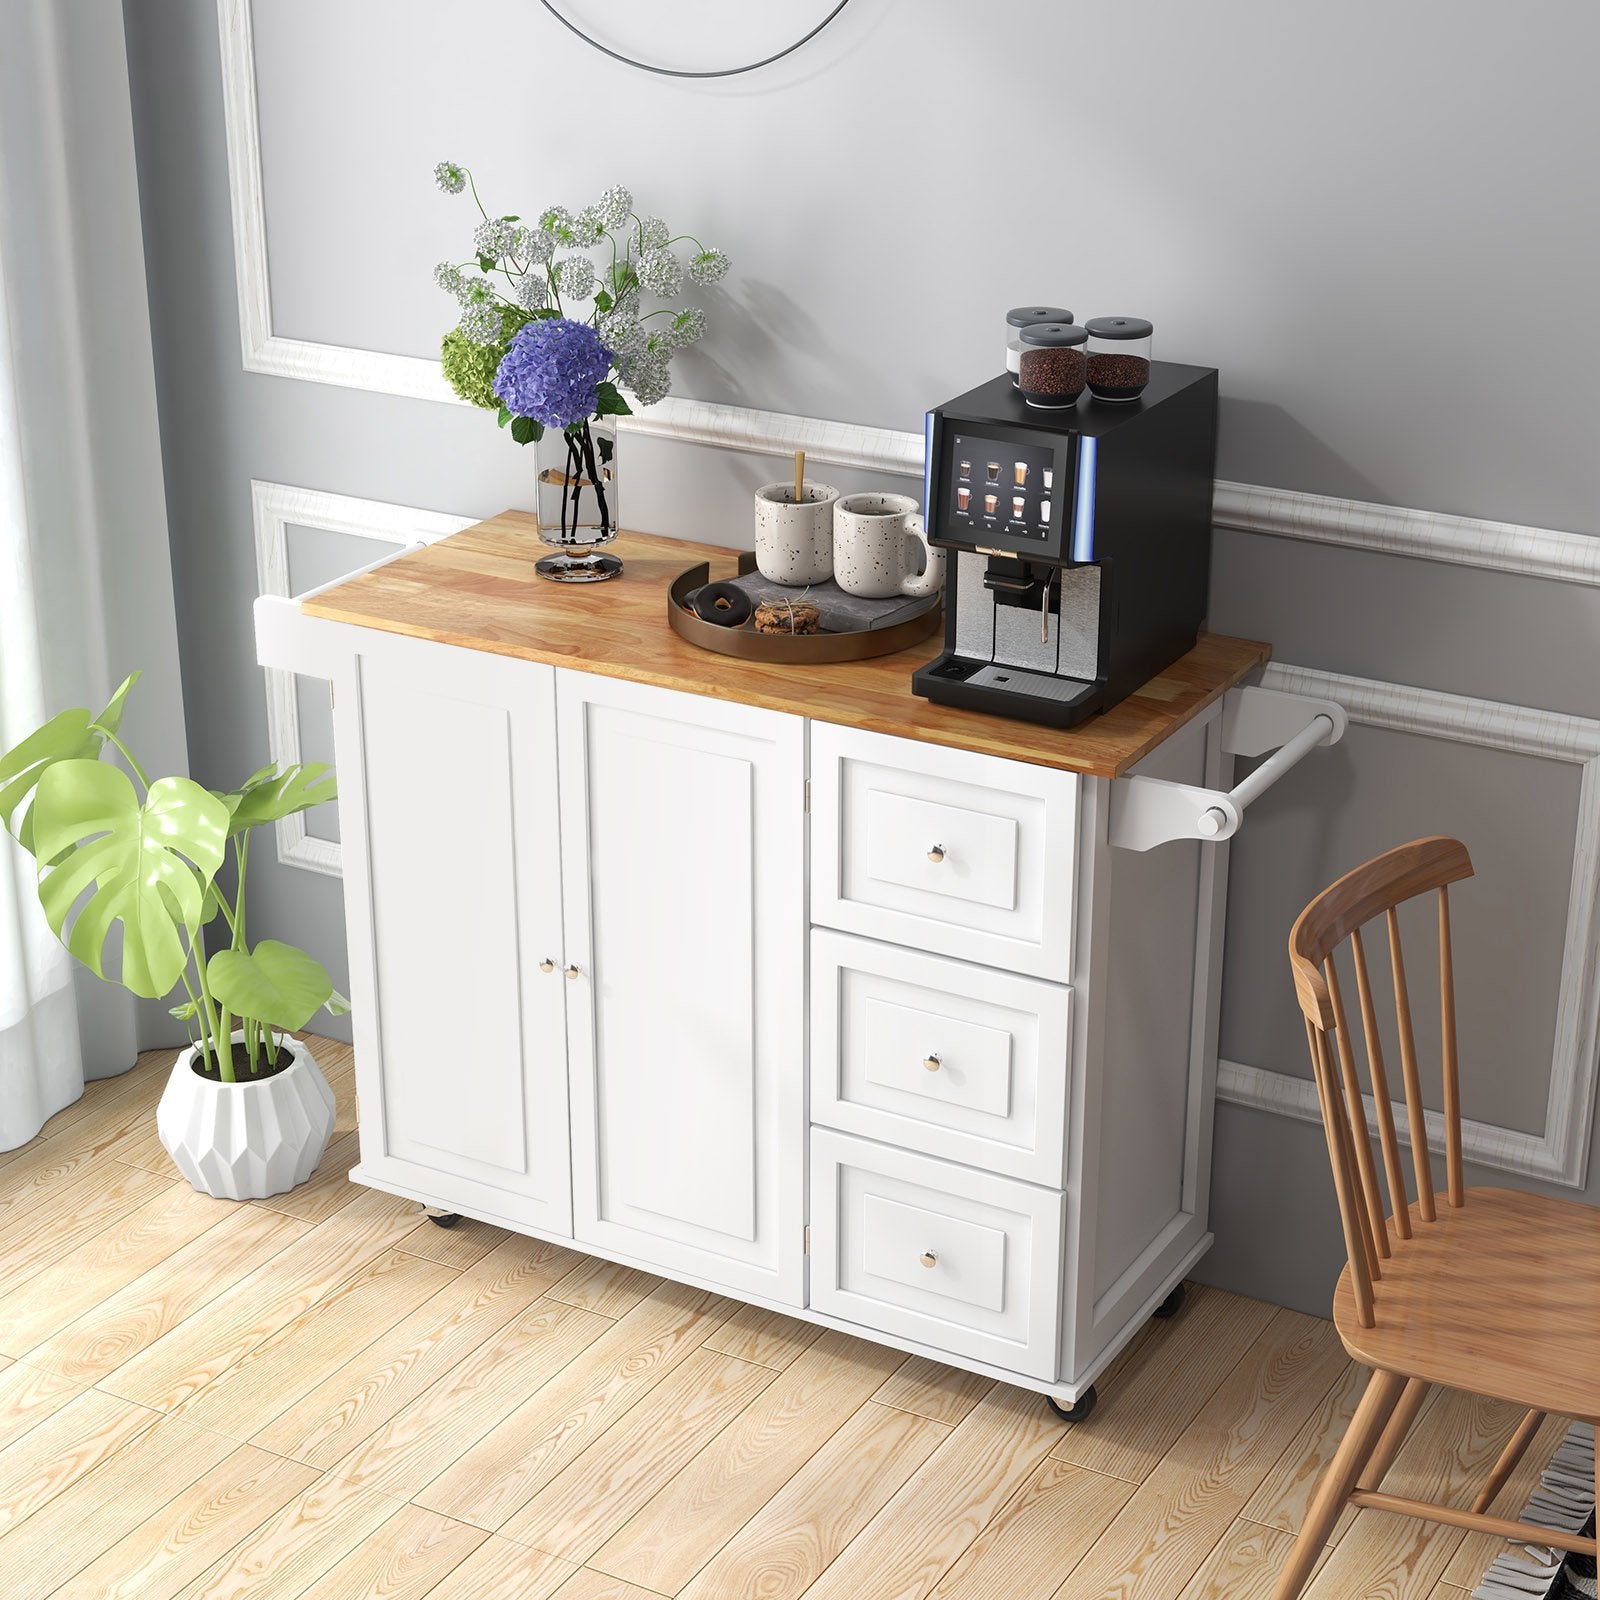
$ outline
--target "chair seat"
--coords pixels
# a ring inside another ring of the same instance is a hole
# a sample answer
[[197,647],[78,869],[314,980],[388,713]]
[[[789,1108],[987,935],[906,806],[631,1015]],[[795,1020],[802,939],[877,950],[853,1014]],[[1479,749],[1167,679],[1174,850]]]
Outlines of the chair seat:
[[1548,1412],[1590,1420],[1600,1417],[1600,1207],[1504,1189],[1468,1189],[1464,1208],[1452,1209],[1443,1195],[1436,1197],[1437,1223],[1424,1223],[1412,1205],[1413,1239],[1399,1240],[1390,1227],[1393,1258],[1381,1262],[1382,1279],[1374,1284],[1375,1327],[1359,1326],[1348,1265],[1338,1281],[1333,1318],[1349,1354],[1364,1365]]

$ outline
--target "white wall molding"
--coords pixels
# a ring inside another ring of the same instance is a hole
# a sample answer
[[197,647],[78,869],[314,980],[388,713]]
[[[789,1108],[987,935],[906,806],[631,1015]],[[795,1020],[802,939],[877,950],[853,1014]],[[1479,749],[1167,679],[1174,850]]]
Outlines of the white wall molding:
[[[217,0],[243,366],[247,371],[459,405],[434,360],[287,338],[273,331],[250,0]],[[1579,583],[1600,585],[1600,538],[1219,480],[1216,486],[1216,524],[1230,529]],[[814,461],[904,476],[920,476],[924,467],[922,434],[671,397],[621,422],[624,430],[642,435],[762,454],[786,455],[801,449]]]
[[1215,489],[1215,524],[1237,530],[1590,585],[1600,584],[1600,537],[1218,480]]
[[[1600,1068],[1600,811],[1600,721],[1282,664],[1271,664],[1262,678],[1265,687],[1336,700],[1345,707],[1353,723],[1574,764],[1582,771],[1544,1128],[1537,1134],[1469,1120],[1463,1122],[1463,1146],[1470,1162],[1578,1188],[1586,1184],[1588,1151]],[[1236,1061],[1219,1061],[1218,1094],[1229,1102],[1319,1123],[1317,1093],[1310,1079]],[[1430,1145],[1442,1149],[1442,1122],[1429,1112]]]
[[[259,593],[289,597],[308,586],[294,584],[289,571],[288,527],[292,525],[367,539],[399,548],[432,542],[471,526],[473,519],[263,481],[252,481],[252,508]],[[265,670],[269,758],[285,766],[303,760],[295,673],[270,667]],[[280,820],[276,825],[278,860],[284,864],[338,878],[342,871],[341,845],[309,834],[304,813]]]

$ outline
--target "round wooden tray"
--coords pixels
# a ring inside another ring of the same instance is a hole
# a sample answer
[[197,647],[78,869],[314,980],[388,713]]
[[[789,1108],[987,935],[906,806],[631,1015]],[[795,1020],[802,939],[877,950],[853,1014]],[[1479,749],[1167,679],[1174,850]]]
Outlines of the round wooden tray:
[[[800,635],[758,633],[750,624],[732,629],[702,620],[687,607],[687,596],[709,581],[709,563],[701,563],[685,570],[669,587],[667,606],[669,624],[677,634],[699,647],[723,655],[747,659],[796,664],[847,662],[890,654],[921,642],[942,628],[942,608],[937,599],[927,610],[897,623],[880,628],[853,632]],[[742,576],[757,569],[753,552],[740,552],[737,573]]]

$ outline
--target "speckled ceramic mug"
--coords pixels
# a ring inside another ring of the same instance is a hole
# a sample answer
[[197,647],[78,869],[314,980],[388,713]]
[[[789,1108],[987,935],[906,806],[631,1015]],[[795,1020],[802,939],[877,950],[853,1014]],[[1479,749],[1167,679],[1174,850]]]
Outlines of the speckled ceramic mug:
[[787,586],[801,587],[826,581],[833,575],[834,511],[839,492],[829,485],[806,482],[803,501],[797,503],[793,482],[764,485],[755,493],[755,551],[758,570],[769,581]]
[[834,579],[844,591],[865,598],[884,598],[900,594],[916,598],[936,594],[944,582],[944,552],[929,543],[916,500],[904,495],[862,492],[839,500],[834,513]]

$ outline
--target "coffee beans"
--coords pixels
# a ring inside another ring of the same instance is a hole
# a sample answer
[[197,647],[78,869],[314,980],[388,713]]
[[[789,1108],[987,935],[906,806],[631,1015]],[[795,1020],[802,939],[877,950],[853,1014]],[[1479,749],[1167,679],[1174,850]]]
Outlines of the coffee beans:
[[1019,384],[1024,396],[1053,404],[1069,404],[1081,394],[1086,381],[1086,359],[1082,349],[1069,346],[1050,346],[1032,347],[1024,345],[1020,354]]
[[1151,364],[1146,357],[1120,353],[1099,351],[1090,354],[1087,359],[1087,381],[1092,394],[1099,399],[1124,400],[1136,398],[1148,384]]

